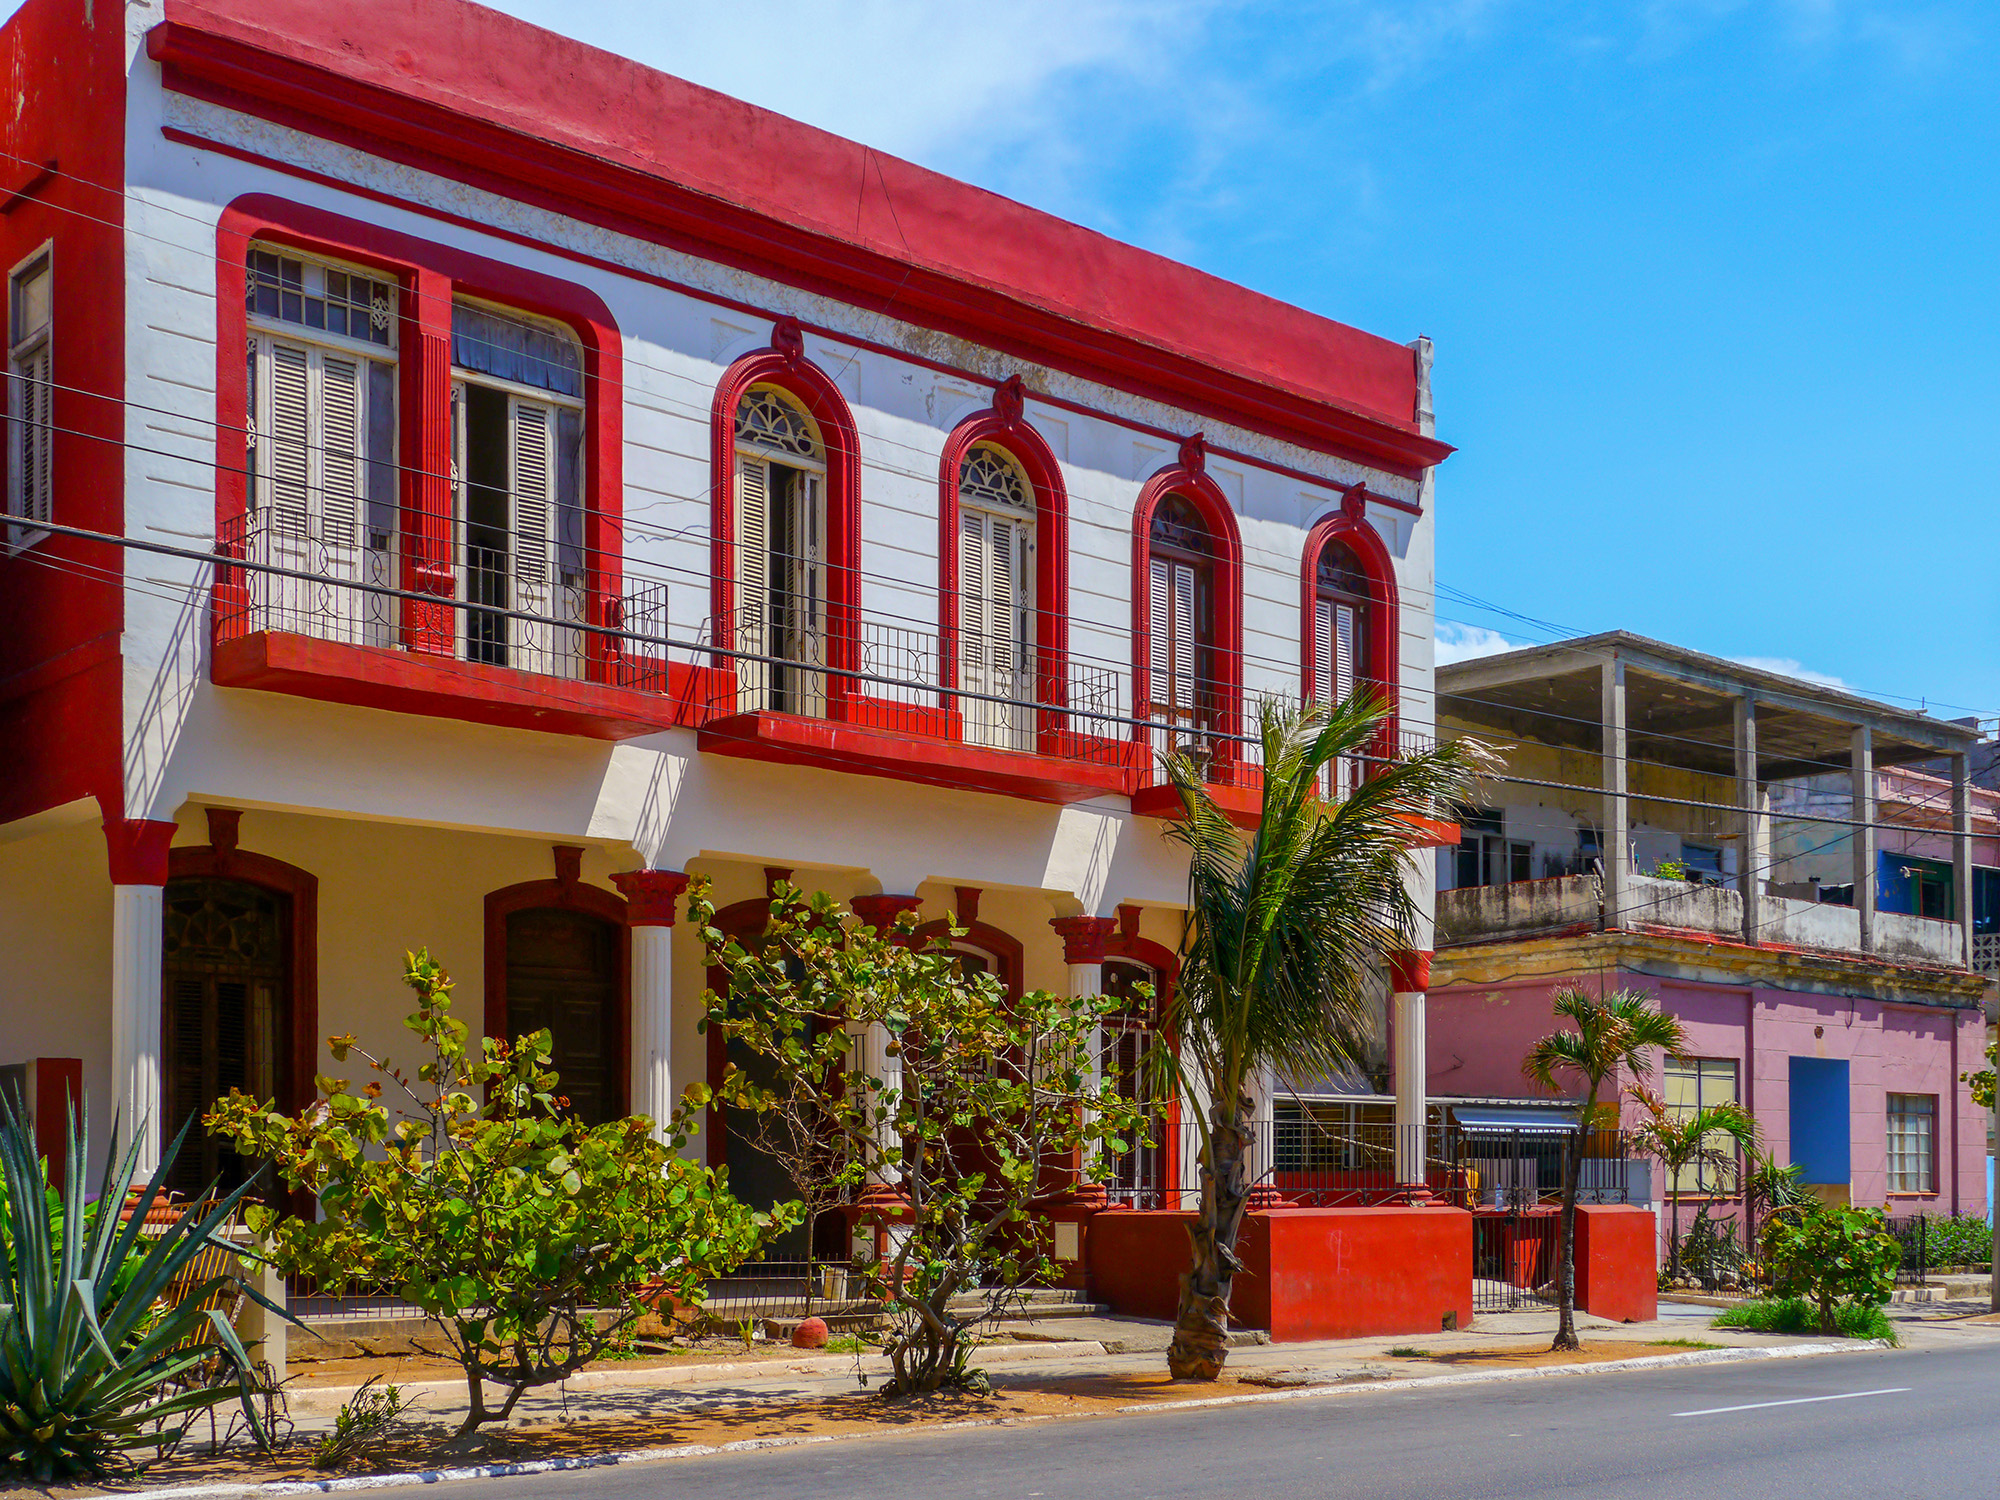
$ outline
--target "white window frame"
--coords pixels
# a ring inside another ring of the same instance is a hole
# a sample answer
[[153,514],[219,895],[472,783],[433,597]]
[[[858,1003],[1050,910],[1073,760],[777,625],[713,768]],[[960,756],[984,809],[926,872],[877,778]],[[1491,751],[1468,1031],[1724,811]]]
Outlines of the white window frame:
[[[1012,698],[1020,704],[995,702],[988,696],[960,699],[965,740],[988,747],[1027,750],[1034,744],[1036,582],[1038,518],[1032,482],[1012,454],[997,444],[983,443],[968,451],[961,465],[959,484],[959,687],[966,692]],[[1013,469],[1025,492],[1022,505],[1007,505],[965,492],[963,466],[982,448]],[[1007,600],[996,602],[989,564],[1001,554],[992,544],[998,526],[1006,528],[1010,586]],[[991,614],[1006,611],[1005,632],[995,630]]]
[[[1727,1102],[1740,1104],[1744,1064],[1742,1059],[1688,1054],[1668,1057],[1663,1061],[1662,1076],[1663,1095],[1674,1078],[1692,1079],[1695,1097],[1692,1103],[1669,1100],[1667,1106],[1678,1118],[1689,1118],[1703,1109]],[[1709,1181],[1710,1166],[1705,1163],[1682,1169],[1678,1190],[1682,1196],[1733,1197],[1740,1189],[1740,1181]],[[1729,1082],[1728,1097],[1709,1098],[1708,1081],[1722,1077],[1721,1065],[1727,1065]],[[1673,1189],[1674,1179],[1670,1177],[1666,1184],[1667,1191]],[[1740,1174],[1732,1167],[1731,1178],[1739,1178]]]
[[[31,523],[53,521],[53,404],[55,391],[53,353],[55,257],[52,241],[46,241],[9,269],[8,435],[6,512],[13,520],[6,529],[9,552],[18,552],[33,546],[51,533]],[[38,273],[47,277],[49,306],[46,321],[25,333],[19,325],[23,287]],[[28,468],[30,431],[39,427],[41,484],[31,487]],[[40,360],[43,372],[36,376],[29,367]],[[41,412],[29,410],[39,397]]]
[[[1930,1195],[1939,1192],[1938,1147],[1940,1098],[1936,1095],[1889,1091],[1885,1099],[1885,1163],[1888,1193],[1902,1195]],[[1898,1148],[1921,1138],[1922,1184],[1915,1186],[1908,1185],[1908,1176],[1912,1165],[1909,1152]],[[1895,1128],[1898,1119],[1923,1121],[1928,1132],[1900,1132]],[[1898,1110],[1898,1101],[1916,1101],[1929,1105],[1928,1110]]]
[[[735,472],[731,502],[735,507],[733,578],[734,582],[735,649],[750,654],[736,661],[739,711],[768,711],[782,704],[788,712],[816,718],[826,714],[827,676],[823,669],[828,628],[829,582],[827,560],[829,477],[826,436],[798,396],[781,385],[760,381],[743,390],[726,418],[731,427]],[[736,417],[743,401],[765,389],[804,417],[817,450],[811,457],[786,448],[744,439],[736,434]],[[791,599],[805,599],[812,618],[790,629],[805,636],[781,654],[769,582],[771,553],[782,542],[793,565]],[[780,464],[806,477],[811,494],[803,505],[793,501],[791,536],[781,539],[772,534],[770,467]],[[754,535],[745,524],[745,507],[762,505],[764,522]],[[790,668],[750,657],[782,656],[801,665]],[[761,476],[761,496],[751,494],[758,486],[751,474]]]

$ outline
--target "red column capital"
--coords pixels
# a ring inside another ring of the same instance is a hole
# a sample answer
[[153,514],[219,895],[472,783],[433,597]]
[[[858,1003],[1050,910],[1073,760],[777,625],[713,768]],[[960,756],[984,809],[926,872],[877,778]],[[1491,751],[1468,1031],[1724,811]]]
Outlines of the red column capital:
[[685,873],[667,870],[646,869],[635,871],[615,873],[610,878],[627,900],[627,926],[660,926],[671,927],[675,925],[675,903],[688,887],[690,879]]
[[848,904],[861,921],[891,942],[909,942],[909,936],[895,932],[898,917],[907,912],[914,913],[922,906],[922,898],[915,895],[883,894],[854,896]]
[[1118,924],[1114,918],[1085,916],[1064,916],[1050,919],[1050,925],[1063,940],[1065,960],[1068,965],[1099,965],[1105,961],[1106,947]]
[[1389,955],[1390,986],[1393,993],[1419,993],[1427,991],[1430,986],[1430,967],[1433,954],[1426,950],[1402,950]]
[[168,881],[169,850],[177,825],[170,821],[106,818],[103,823],[106,838],[110,878],[113,886],[140,885],[164,886]]

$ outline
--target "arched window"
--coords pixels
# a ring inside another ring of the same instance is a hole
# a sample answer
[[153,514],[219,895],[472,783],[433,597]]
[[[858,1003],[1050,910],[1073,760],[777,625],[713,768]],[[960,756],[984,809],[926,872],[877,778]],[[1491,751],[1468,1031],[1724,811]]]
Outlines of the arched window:
[[740,712],[767,710],[817,716],[825,714],[827,649],[826,449],[816,422],[788,393],[769,385],[754,385],[743,393],[733,413],[735,456],[735,649],[749,655],[736,664]]
[[969,742],[1009,749],[1031,749],[1035,730],[1036,504],[1033,488],[1018,462],[996,445],[981,442],[967,451],[959,473],[959,685],[969,694],[1017,700],[1009,703],[971,695],[963,700],[964,736]]
[[[1367,690],[1394,708],[1396,695],[1396,608],[1393,563],[1376,531],[1362,517],[1342,514],[1325,517],[1310,530],[1305,548],[1302,647],[1302,687],[1305,698],[1330,704],[1342,702],[1358,691]],[[1352,790],[1366,770],[1365,758],[1355,758],[1330,769],[1322,795],[1341,796]],[[1393,743],[1393,726],[1385,726],[1384,747]]]
[[1214,570],[1215,540],[1194,505],[1182,494],[1169,494],[1153,511],[1148,531],[1149,649],[1148,699],[1140,715],[1162,726],[1156,748],[1203,753],[1208,741],[1196,731],[1215,728],[1220,706],[1216,690]]

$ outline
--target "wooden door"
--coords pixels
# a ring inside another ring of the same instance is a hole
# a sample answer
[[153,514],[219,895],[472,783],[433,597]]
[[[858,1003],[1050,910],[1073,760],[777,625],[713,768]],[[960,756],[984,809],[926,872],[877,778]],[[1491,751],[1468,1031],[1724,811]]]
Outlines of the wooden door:
[[542,1028],[551,1032],[552,1066],[559,1079],[556,1091],[584,1122],[595,1125],[615,1117],[619,1111],[616,1076],[619,930],[615,923],[589,914],[558,908],[532,908],[510,914],[506,920],[507,1035],[511,1039]]

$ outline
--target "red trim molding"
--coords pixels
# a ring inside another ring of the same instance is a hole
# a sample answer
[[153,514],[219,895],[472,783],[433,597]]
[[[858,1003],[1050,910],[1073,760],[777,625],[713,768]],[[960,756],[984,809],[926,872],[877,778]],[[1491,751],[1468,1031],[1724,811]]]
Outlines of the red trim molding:
[[[744,392],[761,383],[780,389],[803,405],[818,426],[826,449],[827,479],[825,503],[828,547],[828,665],[845,670],[857,669],[860,596],[860,450],[857,430],[847,401],[829,376],[804,356],[801,328],[787,317],[774,324],[771,346],[742,356],[725,371],[716,388],[711,407],[711,594],[716,643],[734,643],[735,454],[732,416]],[[852,679],[829,675],[826,691],[830,715],[841,718],[853,688]]]
[[106,839],[110,880],[113,885],[140,885],[163,886],[170,877],[169,849],[178,827],[174,822],[106,817],[102,822]]
[[1388,960],[1392,993],[1421,993],[1429,990],[1432,952],[1427,950],[1402,950],[1390,954]]
[[1048,923],[1063,941],[1065,963],[1069,965],[1100,965],[1104,962],[1107,944],[1117,926],[1115,918],[1076,915],[1052,917]]
[[[415,6],[357,24],[351,15],[290,0],[179,0],[146,40],[169,88],[613,230],[900,317],[1154,399],[1415,476],[1451,451],[1417,430],[1414,352],[835,137],[475,7]],[[792,163],[779,180],[742,170],[752,157]],[[1179,309],[1207,308],[1193,335]]]
[[557,878],[519,883],[487,893],[484,899],[484,1036],[507,1040],[506,947],[506,918],[516,912],[539,908],[555,908],[586,913],[617,925],[618,957],[614,996],[614,1055],[608,1062],[615,1113],[622,1115],[630,1112],[630,994],[631,960],[627,901],[575,878],[576,866],[573,846],[555,846]]
[[[451,581],[449,453],[450,330],[452,298],[465,293],[561,322],[575,334],[583,351],[585,387],[585,548],[591,576],[586,615],[593,624],[608,625],[622,590],[623,413],[622,336],[603,299],[578,284],[271,195],[251,193],[225,207],[217,230],[217,431],[240,434],[246,426],[246,253],[252,240],[367,266],[398,283],[400,302],[397,378],[402,452],[401,530],[405,539],[403,588],[445,593]],[[453,628],[446,611],[412,607],[411,650],[449,655]],[[217,526],[241,517],[247,508],[247,478],[240,462],[217,462]],[[591,637],[592,675],[604,677],[603,637]]]
[[[1214,627],[1212,650],[1214,685],[1221,700],[1218,729],[1225,734],[1236,734],[1241,721],[1242,661],[1241,582],[1242,546],[1236,518],[1226,496],[1202,466],[1205,452],[1199,433],[1183,442],[1179,461],[1156,472],[1143,485],[1133,513],[1131,590],[1134,706],[1150,701],[1151,620],[1150,615],[1150,522],[1155,509],[1171,494],[1185,498],[1201,517],[1215,545],[1213,565]],[[1232,741],[1221,740],[1217,758],[1231,759]],[[1133,739],[1143,740],[1146,730],[1135,727]]]
[[1363,665],[1367,680],[1376,686],[1387,702],[1390,714],[1384,725],[1384,743],[1397,745],[1396,720],[1400,697],[1400,660],[1399,591],[1393,558],[1377,529],[1366,519],[1366,491],[1358,484],[1349,490],[1340,510],[1321,517],[1308,531],[1301,558],[1301,680],[1303,696],[1311,700],[1321,688],[1316,680],[1317,570],[1327,544],[1340,541],[1352,551],[1369,579],[1374,597],[1367,635],[1369,660]]
[[[940,938],[984,950],[997,960],[997,975],[1009,1000],[1018,1001],[1024,992],[1024,944],[997,926],[961,915],[953,921],[939,920],[921,925],[914,934],[919,942],[927,943]],[[955,937],[950,930],[955,926],[961,930]]]
[[1068,596],[1068,498],[1057,457],[1044,438],[1025,418],[1025,391],[1020,375],[1011,376],[995,391],[990,408],[963,419],[945,439],[939,466],[939,617],[946,683],[958,685],[959,575],[959,478],[967,452],[982,442],[1001,449],[1020,464],[1034,491],[1036,506],[1036,646],[1046,661],[1047,681],[1055,686],[1066,682],[1069,613]]
[[211,844],[173,848],[167,856],[167,875],[171,880],[213,878],[235,881],[271,891],[287,898],[286,936],[288,993],[290,998],[289,1041],[280,1083],[279,1102],[284,1112],[296,1114],[315,1099],[320,1044],[317,981],[317,877],[303,868],[235,846],[239,811],[217,808],[208,810]]
[[610,878],[625,900],[627,925],[631,927],[648,926],[674,927],[676,919],[675,904],[690,884],[690,877],[678,871],[647,869],[636,871],[614,873]]
[[915,944],[914,932],[908,939],[895,932],[897,920],[905,913],[915,913],[923,904],[921,896],[882,893],[858,895],[850,899],[849,906],[863,923],[876,931],[877,935],[891,942],[907,946]]

